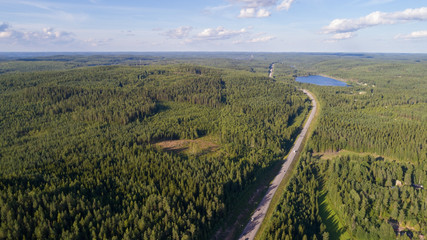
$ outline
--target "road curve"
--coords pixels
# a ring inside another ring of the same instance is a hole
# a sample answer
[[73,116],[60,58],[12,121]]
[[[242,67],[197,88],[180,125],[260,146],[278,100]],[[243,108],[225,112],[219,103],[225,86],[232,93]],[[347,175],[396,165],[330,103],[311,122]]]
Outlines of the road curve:
[[290,166],[295,159],[297,154],[301,149],[303,140],[313,119],[317,109],[317,104],[312,94],[306,90],[302,89],[303,92],[311,99],[313,107],[307,120],[302,130],[294,144],[287,158],[283,164],[279,173],[274,179],[271,183],[266,194],[251,217],[250,221],[246,226],[243,232],[238,239],[246,240],[250,240],[254,239],[256,234],[260,227],[264,219],[272,199],[279,185],[283,179]]

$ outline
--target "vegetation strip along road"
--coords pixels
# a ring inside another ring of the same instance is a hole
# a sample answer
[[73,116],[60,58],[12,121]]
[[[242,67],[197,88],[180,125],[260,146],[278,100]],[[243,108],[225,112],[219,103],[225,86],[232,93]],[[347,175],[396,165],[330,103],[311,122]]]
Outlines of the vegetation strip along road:
[[283,179],[291,164],[296,159],[297,153],[301,149],[302,143],[304,139],[316,112],[317,104],[312,94],[304,89],[302,91],[312,100],[313,107],[307,120],[300,134],[294,144],[289,154],[278,175],[274,179],[269,187],[267,192],[249,221],[239,239],[247,239],[251,240],[255,238],[256,234],[262,223],[264,219],[273,197],[279,185]]

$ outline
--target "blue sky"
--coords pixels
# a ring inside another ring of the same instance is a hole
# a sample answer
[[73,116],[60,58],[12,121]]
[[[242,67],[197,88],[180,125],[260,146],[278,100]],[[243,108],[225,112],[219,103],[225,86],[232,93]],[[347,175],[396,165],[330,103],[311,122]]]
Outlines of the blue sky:
[[260,51],[277,52],[398,52],[427,53],[427,2],[423,0],[253,0],[180,0],[75,0],[71,1],[59,0],[0,0],[0,52],[21,51],[243,51],[256,52]]

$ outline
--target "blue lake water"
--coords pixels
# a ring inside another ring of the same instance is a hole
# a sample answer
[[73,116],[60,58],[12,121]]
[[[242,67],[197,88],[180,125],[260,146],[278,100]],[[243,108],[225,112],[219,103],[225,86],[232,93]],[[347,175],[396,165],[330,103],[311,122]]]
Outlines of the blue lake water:
[[324,86],[348,86],[347,83],[334,79],[317,75],[311,75],[313,76],[297,77],[296,80],[298,82],[305,83],[309,83]]

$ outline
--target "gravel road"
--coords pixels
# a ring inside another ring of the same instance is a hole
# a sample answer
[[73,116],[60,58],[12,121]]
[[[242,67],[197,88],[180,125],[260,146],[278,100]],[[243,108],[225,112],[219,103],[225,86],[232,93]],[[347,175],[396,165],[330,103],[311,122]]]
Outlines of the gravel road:
[[300,134],[294,144],[287,158],[283,164],[281,169],[278,175],[274,179],[271,183],[266,194],[251,217],[250,221],[246,226],[243,232],[238,239],[247,240],[251,240],[255,238],[255,236],[263,221],[272,199],[279,185],[283,179],[291,164],[296,158],[297,152],[301,151],[301,146],[310,125],[311,124],[317,109],[317,104],[312,94],[306,90],[301,90],[311,99],[313,107],[307,120]]

